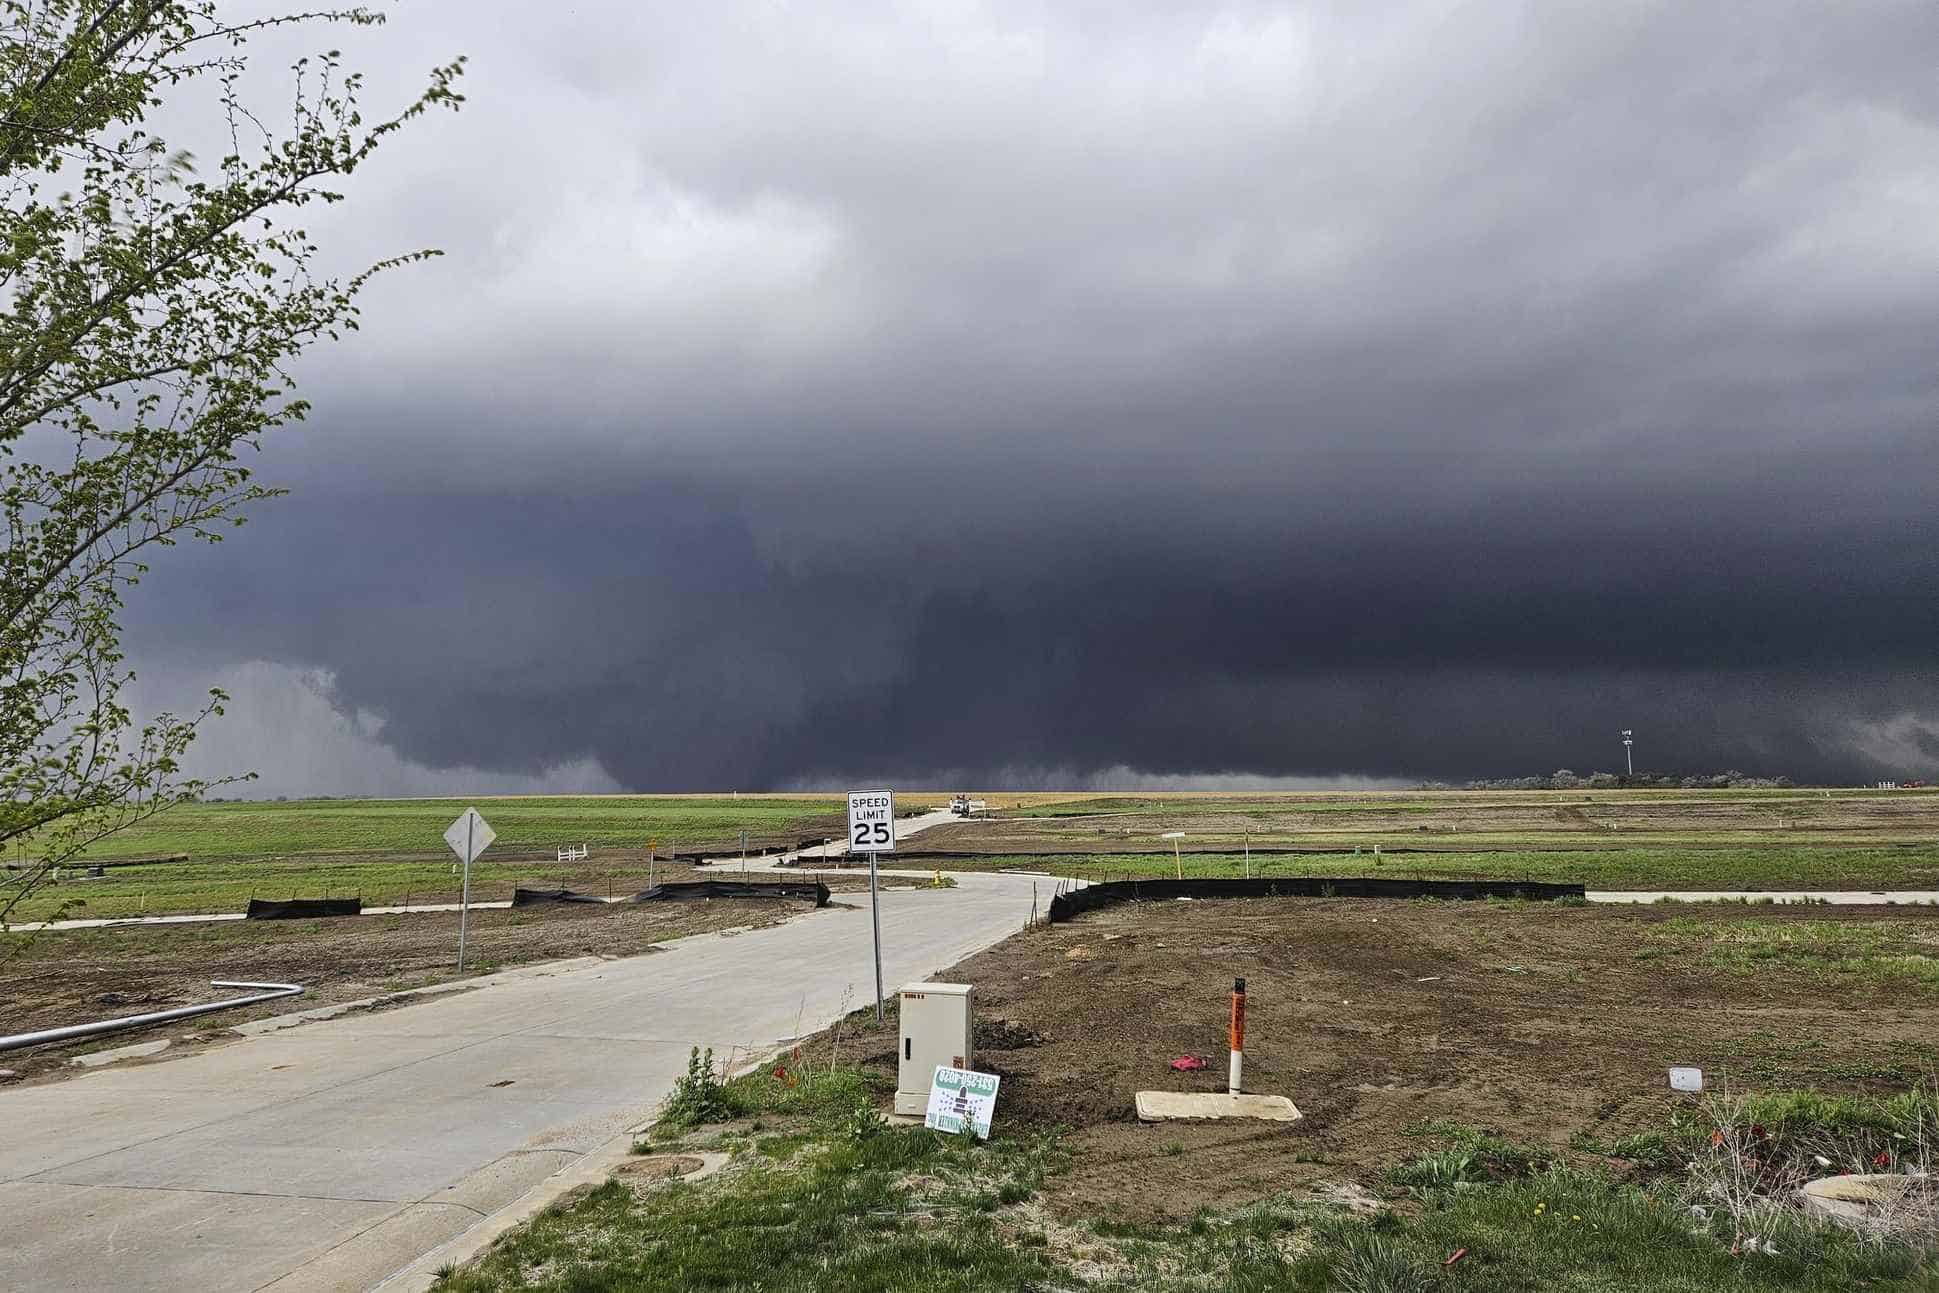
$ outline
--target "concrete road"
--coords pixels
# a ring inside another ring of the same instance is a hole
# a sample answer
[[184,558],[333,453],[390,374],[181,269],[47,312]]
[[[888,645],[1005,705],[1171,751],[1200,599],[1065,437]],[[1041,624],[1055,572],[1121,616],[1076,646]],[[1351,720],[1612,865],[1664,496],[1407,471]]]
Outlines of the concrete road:
[[[230,1290],[365,1289],[487,1218],[536,1184],[649,1117],[698,1044],[745,1057],[821,1027],[873,998],[867,895],[846,895],[837,906],[762,931],[685,939],[658,954],[542,972],[498,975],[485,986],[400,1010],[352,1015],[255,1036],[180,1059],[108,1070],[45,1086],[0,1090],[0,1289],[33,1290]],[[930,975],[1022,928],[1032,906],[1031,877],[963,874],[956,889],[883,894],[886,989]]]

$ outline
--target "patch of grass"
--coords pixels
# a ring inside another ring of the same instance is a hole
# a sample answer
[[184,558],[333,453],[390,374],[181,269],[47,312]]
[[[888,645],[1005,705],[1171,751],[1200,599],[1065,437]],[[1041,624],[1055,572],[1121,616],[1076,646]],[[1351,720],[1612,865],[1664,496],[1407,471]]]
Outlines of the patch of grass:
[[801,1133],[781,1134],[760,1137],[755,1143],[755,1150],[767,1158],[779,1161],[791,1158],[813,1139],[809,1135]]
[[1910,1251],[1872,1246],[1845,1232],[1813,1231],[1811,1244],[1779,1242],[1776,1253],[1732,1256],[1727,1243],[1693,1229],[1688,1212],[1666,1197],[1595,1174],[1557,1168],[1484,1188],[1447,1192],[1419,1216],[1390,1226],[1389,1241],[1398,1252],[1433,1270],[1461,1247],[1469,1251],[1455,1271],[1462,1286],[1511,1293],[1557,1290],[1701,1293],[1720,1288],[1797,1290],[1818,1293],[1864,1288],[1910,1290],[1931,1287],[1919,1278],[1920,1257]]
[[755,1155],[706,1182],[666,1184],[645,1197],[617,1181],[545,1213],[500,1242],[478,1266],[448,1275],[436,1286],[445,1293],[579,1293],[709,1289],[844,1290],[871,1293],[917,1288],[966,1293],[1044,1286],[1056,1273],[1045,1245],[1009,1241],[995,1210],[1029,1198],[1055,1157],[1042,1141],[973,1143],[916,1128],[881,1126],[859,1137],[824,1128],[783,1162]]
[[[1939,1147],[1939,1087],[1924,1085],[1887,1097],[1829,1096],[1807,1091],[1756,1094],[1733,1102],[1733,1121],[1756,1138],[1756,1151],[1773,1174],[1818,1175],[1802,1162],[1815,1154],[1830,1158],[1839,1170],[1892,1168],[1913,1147]],[[1717,1132],[1716,1118],[1687,1116],[1674,1123],[1673,1136],[1678,1150],[1686,1156],[1708,1151]]]
[[[1254,853],[1248,866],[1252,877],[1303,876],[1516,880],[1584,884],[1592,889],[1756,890],[1761,889],[1922,889],[1939,887],[1939,846],[1877,848],[1792,845],[1737,847],[1700,844],[1587,850],[1548,848],[1533,842],[1497,850],[1386,854],[1377,866],[1370,850],[1279,857]],[[1170,855],[1016,853],[948,863],[952,868],[1010,867],[1099,881],[1129,878],[1165,878],[1175,874]],[[1237,851],[1184,854],[1181,866],[1186,879],[1235,878],[1247,873],[1247,860]]]
[[1444,1191],[1416,1214],[1383,1213],[1367,1222],[1281,1199],[1172,1228],[1095,1228],[1129,1270],[1107,1287],[1174,1293],[1212,1288],[1254,1291],[1412,1293],[1416,1290],[1465,1288],[1500,1293],[1704,1293],[1719,1289],[1835,1293],[1864,1288],[1880,1293],[1931,1293],[1935,1274],[1913,1250],[1868,1243],[1847,1232],[1802,1224],[1774,1240],[1777,1251],[1732,1255],[1729,1235],[1720,1240],[1670,1197],[1588,1172],[1553,1168],[1501,1183]]
[[1918,923],[1830,920],[1790,923],[1739,920],[1723,921],[1678,916],[1649,931],[1649,938],[1693,956],[1704,966],[1737,974],[1756,974],[1776,969],[1835,977],[1851,977],[1903,988],[1939,989],[1939,930]]
[[1903,1038],[1880,1043],[1861,1056],[1833,1055],[1819,1038],[1759,1029],[1729,1039],[1720,1049],[1741,1057],[1728,1076],[1767,1090],[1810,1090],[1830,1085],[1859,1087],[1882,1093],[1907,1090],[1929,1082],[1939,1070],[1939,1045],[1923,1044]]
[[1433,1269],[1417,1255],[1387,1235],[1370,1230],[1348,1237],[1333,1265],[1331,1287],[1341,1293],[1425,1293],[1430,1288]]
[[[67,917],[124,918],[141,914],[241,911],[250,897],[362,897],[367,905],[456,900],[460,881],[441,837],[463,800],[344,800],[184,804],[92,845],[84,861],[189,855],[190,862],[110,867],[102,878],[67,873],[13,910],[15,923],[46,919],[68,903]],[[519,881],[566,885],[590,892],[644,888],[649,869],[639,852],[652,842],[664,853],[702,849],[724,854],[737,845],[744,830],[755,845],[791,845],[802,839],[842,836],[842,803],[830,797],[724,796],[516,797],[478,801],[499,838],[473,868],[473,900],[503,900]],[[594,855],[583,863],[557,864],[555,849],[565,843],[589,845]],[[35,856],[31,839],[20,846],[21,857]]]
[[[121,919],[142,915],[243,911],[251,897],[280,898],[361,897],[366,907],[457,903],[462,880],[448,856],[401,860],[310,857],[263,860],[242,859],[114,867],[97,879],[66,874],[61,881],[44,885],[15,909],[11,919],[19,924],[48,918]],[[564,887],[595,894],[634,892],[647,886],[650,866],[643,860],[600,857],[596,849],[592,861],[572,864],[492,859],[490,854],[472,866],[472,902],[506,901],[516,886]],[[663,863],[653,870],[664,881],[667,869]]]
[[[448,799],[401,800],[327,799],[284,802],[259,801],[184,805],[130,827],[95,846],[87,856],[103,858],[156,856],[178,853],[204,858],[343,852],[441,851],[441,834],[466,803]],[[495,798],[478,801],[497,834],[497,851],[548,850],[566,842],[638,849],[656,837],[662,848],[716,845],[725,848],[744,828],[755,838],[811,833],[810,827],[841,837],[843,803],[832,797],[720,796],[540,796]]]
[[830,1069],[783,1062],[746,1075],[726,1084],[723,1095],[736,1118],[765,1113],[844,1122],[861,1110],[872,1111],[874,1090],[869,1074],[850,1068]]
[[1672,1136],[1663,1132],[1643,1132],[1605,1141],[1586,1133],[1578,1133],[1570,1139],[1570,1147],[1578,1151],[1630,1163],[1649,1176],[1667,1175],[1681,1170],[1686,1158],[1673,1141]]
[[1491,1131],[1445,1121],[1437,1121],[1410,1128],[1408,1133],[1446,1142],[1445,1147],[1415,1157],[1386,1173],[1389,1182],[1423,1196],[1435,1191],[1522,1178],[1550,1166],[1555,1159],[1545,1150],[1513,1144]]

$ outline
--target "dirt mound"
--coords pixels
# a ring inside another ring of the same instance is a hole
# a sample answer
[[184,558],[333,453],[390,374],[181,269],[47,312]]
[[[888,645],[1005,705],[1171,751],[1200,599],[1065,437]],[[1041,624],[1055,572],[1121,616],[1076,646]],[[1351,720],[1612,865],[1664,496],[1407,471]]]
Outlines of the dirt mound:
[[979,1017],[974,1026],[974,1043],[978,1052],[1027,1049],[1041,1045],[1043,1040],[1037,1033],[1011,1020],[1001,1018]]

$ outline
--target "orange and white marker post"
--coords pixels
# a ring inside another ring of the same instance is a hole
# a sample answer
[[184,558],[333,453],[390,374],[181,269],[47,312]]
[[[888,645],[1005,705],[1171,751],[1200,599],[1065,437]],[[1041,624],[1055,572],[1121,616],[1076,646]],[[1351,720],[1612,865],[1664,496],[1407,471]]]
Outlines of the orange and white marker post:
[[1230,1054],[1229,1093],[1236,1096],[1242,1092],[1242,1074],[1245,1021],[1245,980],[1237,977],[1232,995],[1229,1034]]

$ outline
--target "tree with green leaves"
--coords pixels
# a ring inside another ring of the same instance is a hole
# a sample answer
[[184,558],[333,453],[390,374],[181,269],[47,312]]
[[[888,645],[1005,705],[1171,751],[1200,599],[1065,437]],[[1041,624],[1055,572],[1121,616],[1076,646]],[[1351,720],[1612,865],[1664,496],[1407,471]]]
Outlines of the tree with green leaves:
[[[334,51],[298,62],[275,109],[249,100],[251,41],[276,28],[378,25],[382,17],[361,8],[232,21],[215,0],[0,0],[0,473],[0,820],[0,849],[17,857],[0,882],[0,924],[59,866],[118,829],[220,785],[185,775],[181,760],[202,722],[222,711],[219,691],[184,712],[137,720],[124,697],[131,676],[118,624],[124,596],[159,551],[187,540],[217,541],[244,521],[249,506],[278,492],[253,481],[249,460],[266,433],[305,417],[288,368],[308,346],[358,326],[357,295],[372,275],[437,254],[411,251],[343,280],[314,273],[319,250],[299,223],[306,208],[343,200],[336,187],[405,124],[436,107],[456,107],[462,60],[431,70],[427,86],[398,112],[368,122],[358,108],[361,82]],[[213,165],[162,139],[150,125],[165,106],[170,120],[200,124],[224,145]]]

